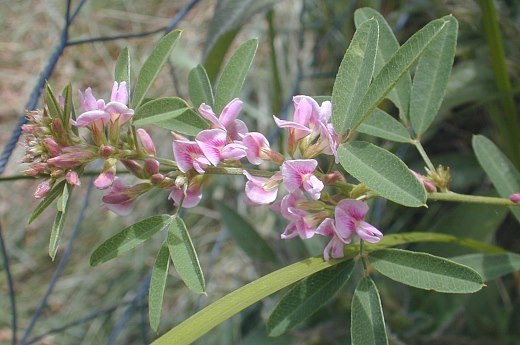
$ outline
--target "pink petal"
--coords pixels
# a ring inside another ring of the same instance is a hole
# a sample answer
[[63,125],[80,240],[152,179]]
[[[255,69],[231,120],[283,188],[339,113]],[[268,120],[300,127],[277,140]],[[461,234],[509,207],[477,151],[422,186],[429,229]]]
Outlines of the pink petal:
[[342,258],[344,255],[344,246],[345,244],[337,237],[333,237],[329,242],[324,249],[323,253],[324,259],[325,261],[329,261],[332,255],[332,258],[337,259]]
[[134,206],[134,202],[135,201],[131,200],[130,201],[118,204],[110,204],[106,203],[105,202],[104,207],[117,214],[120,216],[127,216],[132,213]]
[[215,126],[218,128],[222,127],[222,126],[219,120],[216,116],[212,109],[209,105],[203,103],[199,106],[198,110],[202,117],[209,121]]
[[96,99],[95,98],[92,93],[92,89],[90,87],[85,90],[84,94],[83,95],[80,91],[79,94],[80,98],[80,102],[84,110],[87,112],[87,111],[98,110],[97,103]]
[[258,165],[262,163],[262,159],[260,157],[261,150],[270,150],[269,142],[268,141],[263,134],[256,132],[250,132],[243,137],[242,142],[246,148],[247,156],[248,161],[252,164]]
[[94,185],[96,188],[101,190],[109,188],[112,184],[114,180],[116,171],[115,172],[115,168],[111,168],[104,171],[94,180]]
[[207,130],[203,130],[196,136],[195,140],[204,155],[212,165],[218,165],[221,159],[221,155],[220,151],[226,144],[227,136],[225,131],[220,129],[211,129]]
[[335,236],[336,233],[334,220],[331,218],[325,218],[316,230],[316,233],[324,236],[331,237]]
[[80,186],[81,183],[78,175],[76,171],[70,170],[66,173],[66,180],[70,185],[79,186]]
[[284,231],[281,235],[281,239],[289,239],[298,236],[297,225],[296,223],[292,222],[286,226],[286,227]]
[[313,200],[318,200],[320,197],[322,189],[323,191],[324,186],[323,182],[319,180],[316,176],[312,175],[308,175],[308,177],[303,179],[303,187],[304,189]]
[[269,186],[270,179],[266,178],[252,176],[250,173],[244,170],[243,173],[246,177],[248,181],[245,186],[245,192],[248,198],[253,202],[257,204],[268,204],[274,201],[276,198],[278,190],[278,184],[275,183]]
[[371,243],[375,243],[379,241],[383,236],[383,234],[376,228],[370,224],[364,221],[359,221],[356,228],[356,232],[359,237],[367,242]]
[[[299,123],[293,121],[289,121],[280,119],[273,115],[274,120],[276,124],[279,128],[290,128],[299,130],[303,132],[302,134],[307,134],[311,133],[311,129]],[[302,135],[301,137],[296,139],[297,140],[306,135]]]
[[228,137],[232,140],[240,140],[248,131],[248,129],[245,123],[241,120],[238,119],[233,122],[230,123],[226,128],[227,133]]
[[360,200],[348,199],[344,199],[339,202],[336,208],[336,213],[339,209],[347,215],[357,220],[363,220],[366,215],[368,211],[368,205],[364,202]]
[[118,102],[110,102],[105,106],[105,111],[109,113],[110,114],[112,118],[118,116],[122,124],[123,123],[127,121],[134,115],[134,111],[133,109],[129,109],[125,104]]
[[93,121],[97,120],[101,120],[106,121],[110,118],[110,114],[103,110],[92,110],[83,113],[78,117],[76,121],[72,121],[70,122],[79,127],[84,127],[90,125]]
[[123,81],[119,84],[115,81],[113,85],[111,96],[111,102],[117,102],[125,104],[129,103],[128,102],[128,93],[125,80]]
[[243,107],[243,102],[241,101],[237,98],[235,98],[228,103],[222,111],[219,117],[219,120],[222,125],[226,129],[235,121]]
[[313,159],[304,159],[300,160],[287,160],[282,164],[281,169],[284,184],[287,189],[290,193],[294,192],[302,186],[303,182],[304,175],[310,174],[316,169],[317,165],[317,161]]
[[305,127],[309,127],[310,123],[317,120],[318,112],[317,113],[318,106],[315,100],[310,97],[301,95],[293,97],[293,101],[295,108],[294,117],[293,115],[294,122],[298,123],[305,126]]
[[172,145],[174,154],[175,160],[179,169],[184,173],[194,167],[194,157],[203,155],[202,151],[196,142],[192,141],[174,140]]
[[51,185],[49,180],[46,180],[38,184],[37,188],[34,194],[34,196],[36,199],[40,199],[45,197],[49,193],[51,189]]
[[221,153],[221,158],[224,160],[239,160],[244,157],[246,156],[246,148],[244,145],[237,143],[230,143],[222,148]]

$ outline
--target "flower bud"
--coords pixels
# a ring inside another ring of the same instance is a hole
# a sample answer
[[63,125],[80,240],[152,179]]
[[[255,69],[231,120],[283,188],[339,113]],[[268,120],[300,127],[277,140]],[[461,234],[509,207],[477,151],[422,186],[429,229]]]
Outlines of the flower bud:
[[160,164],[159,163],[156,159],[151,158],[147,158],[144,160],[144,164],[145,170],[146,172],[151,175],[155,174],[159,172],[159,168]]
[[114,150],[112,146],[105,145],[101,145],[99,149],[99,155],[103,158],[105,159],[110,158]]
[[138,129],[137,130],[137,134],[143,147],[148,154],[155,156],[156,152],[156,150],[153,142],[150,136],[144,129],[140,128]]
[[516,203],[520,203],[520,193],[515,193],[513,194],[508,198],[513,202]]
[[36,199],[40,199],[45,197],[46,196],[47,196],[51,189],[51,184],[49,180],[45,180],[38,185],[36,190],[34,194],[34,196]]
[[65,175],[66,180],[70,185],[79,186],[81,183],[78,175],[76,171],[70,170],[66,173],[66,177]]
[[163,174],[157,173],[152,175],[150,180],[153,185],[157,185],[164,181],[165,178]]

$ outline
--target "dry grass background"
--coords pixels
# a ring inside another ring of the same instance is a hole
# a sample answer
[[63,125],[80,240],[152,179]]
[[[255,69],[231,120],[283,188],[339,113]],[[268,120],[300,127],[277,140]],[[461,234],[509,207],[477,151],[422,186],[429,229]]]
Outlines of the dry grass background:
[[[162,239],[157,237],[130,254],[96,268],[91,268],[88,263],[89,254],[100,242],[134,221],[156,213],[169,211],[166,195],[145,197],[131,216],[124,218],[100,211],[101,192],[94,191],[71,258],[50,299],[49,304],[30,335],[35,336],[94,312],[132,299],[154,261]],[[0,1],[0,20],[3,24],[0,37],[0,147],[4,147],[20,116],[38,77],[56,46],[63,21],[65,1],[58,0]],[[31,197],[37,183],[31,179],[0,183],[0,222],[9,252],[17,299],[19,336],[26,327],[57,266],[46,254],[53,214],[49,209],[30,226],[26,226],[28,216],[38,202]],[[203,306],[256,277],[255,265],[229,241],[225,240],[215,259],[210,256],[220,229],[217,212],[200,207],[189,213],[187,219],[204,271],[211,277],[208,286],[208,296],[197,296],[186,289],[172,270],[168,285],[163,312],[162,332],[181,321],[194,311],[196,306]],[[130,46],[135,71],[160,36],[155,35],[144,38],[87,44],[67,47],[49,81],[56,91],[71,82],[74,90],[92,86],[97,97],[107,97],[110,91],[114,62],[121,48]],[[92,37],[151,30],[168,24],[174,16],[188,1],[93,1],[87,2],[70,30],[71,39]],[[172,59],[176,82],[173,82],[166,68],[151,92],[155,95],[177,94],[183,96],[187,94],[185,82],[189,68],[199,61],[207,23],[211,18],[214,1],[201,1],[178,26],[185,31]],[[126,308],[124,304],[113,313],[44,338],[38,344],[93,344],[104,343],[124,315]],[[140,330],[147,325],[147,310],[137,307],[117,343],[145,343],[155,336],[149,332],[144,332],[149,339],[143,339]],[[11,317],[5,275],[3,271],[0,275],[0,344],[7,343],[11,337],[10,330]],[[75,191],[73,206],[68,218],[57,259],[60,259],[86,194],[88,179],[83,179],[81,188]],[[17,147],[5,172],[5,176],[18,174],[25,168],[18,163],[22,155],[22,149]],[[163,155],[170,156],[171,143],[168,135],[159,131],[151,130]],[[252,21],[242,35],[248,38],[265,29],[259,22]],[[274,223],[274,218],[264,217],[263,211],[253,211],[250,217],[262,218],[267,225]],[[256,63],[260,65],[267,60],[266,46],[261,45]],[[221,198],[228,197],[225,189],[217,187],[210,192]],[[258,71],[253,83],[258,84],[266,79],[265,73]],[[264,99],[268,96],[260,91],[257,96]],[[254,112],[265,110],[259,105]],[[275,238],[276,234],[272,232],[268,236]]]

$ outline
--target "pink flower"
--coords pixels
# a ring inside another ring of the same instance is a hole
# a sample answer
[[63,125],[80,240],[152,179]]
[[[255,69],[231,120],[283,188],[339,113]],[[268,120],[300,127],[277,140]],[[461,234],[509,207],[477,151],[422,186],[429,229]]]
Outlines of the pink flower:
[[52,186],[51,185],[50,180],[45,180],[38,185],[36,190],[34,194],[34,196],[36,199],[40,199],[45,197],[46,196],[47,196],[50,191]]
[[293,101],[295,109],[293,121],[289,121],[278,119],[275,115],[273,117],[277,125],[281,128],[289,129],[288,148],[290,153],[294,153],[299,144],[301,152],[304,157],[313,157],[320,153],[331,154],[336,155],[337,141],[337,136],[332,126],[329,122],[332,110],[330,101],[323,102],[321,106],[311,97],[301,95],[293,97]]
[[194,207],[198,205],[202,198],[202,180],[200,175],[191,179],[185,191],[184,186],[180,186],[174,185],[169,195],[168,199],[173,201],[175,206],[179,206],[182,199],[182,207],[186,208],[190,208]]
[[418,173],[411,169],[409,169],[412,174],[420,181],[428,192],[436,192],[437,190],[436,185],[433,183],[427,180],[426,177]]
[[316,233],[329,237],[331,237],[331,239],[324,249],[323,254],[325,261],[329,261],[331,257],[335,259],[342,258],[344,255],[344,247],[346,243],[350,243],[350,239],[349,237],[348,242],[344,242],[340,237],[338,237],[336,228],[334,220],[330,218],[326,218],[319,226],[316,231]]
[[339,239],[345,243],[349,243],[352,235],[356,233],[361,239],[371,243],[375,243],[379,241],[383,235],[378,229],[363,220],[368,211],[368,206],[364,201],[349,199],[344,199],[339,202],[336,207],[335,212],[336,235],[337,235]]
[[204,170],[207,166],[211,165],[210,161],[208,160],[199,146],[196,141],[180,140],[173,140],[173,149],[175,160],[179,169],[180,170],[185,173],[193,168],[200,174],[204,174]]
[[264,135],[258,132],[247,132],[243,137],[242,142],[246,149],[247,157],[248,161],[252,164],[257,165],[261,164],[263,160],[271,160],[277,163],[281,164],[284,160],[283,156],[279,153],[271,150],[268,140],[266,139]]
[[206,158],[212,165],[217,166],[221,160],[231,159],[229,160],[238,160],[246,156],[246,147],[238,142],[227,143],[227,135],[225,131],[221,129],[211,129],[202,131],[196,136],[195,140]]
[[110,114],[105,111],[105,103],[103,99],[96,100],[92,93],[92,89],[90,87],[86,89],[84,94],[80,92],[79,93],[80,102],[85,112],[79,115],[76,121],[71,120],[71,123],[79,127],[87,126],[96,121],[106,122],[110,118]]
[[301,160],[287,160],[282,164],[281,169],[284,184],[288,191],[292,193],[299,189],[303,189],[312,199],[316,200],[320,198],[321,191],[324,187],[324,184],[315,176],[313,174],[318,164],[316,160],[312,159],[305,159]]
[[134,186],[127,186],[116,176],[112,185],[111,185],[109,193],[105,195],[102,199],[105,207],[117,214],[125,216],[131,213],[135,199],[140,195],[150,189],[151,185],[146,183],[138,184]]
[[153,156],[157,155],[156,154],[156,149],[154,144],[150,136],[147,132],[147,131],[141,128],[138,128],[136,132],[144,150],[149,154]]
[[322,214],[319,213],[315,214],[311,214],[299,208],[298,209],[298,204],[303,201],[307,201],[298,189],[295,193],[289,194],[283,197],[278,211],[290,222],[286,227],[281,236],[282,239],[289,239],[297,236],[303,239],[307,239],[313,237],[317,227],[321,220]]
[[59,155],[49,159],[47,162],[57,167],[64,168],[70,168],[87,163],[95,158],[95,154],[84,147],[80,146],[69,146],[61,149],[62,153]]
[[113,183],[115,179],[116,175],[116,167],[114,166],[110,166],[100,173],[93,183],[96,188],[102,190],[109,188]]
[[262,205],[272,203],[276,198],[281,178],[279,173],[275,174],[270,178],[257,177],[252,175],[247,171],[243,169],[243,173],[248,180],[245,186],[245,191],[246,195],[250,201],[256,204]]
[[226,105],[218,118],[216,116],[212,108],[203,102],[199,107],[199,113],[206,119],[212,123],[212,128],[219,128],[226,131],[228,137],[232,140],[239,140],[243,134],[247,133],[248,131],[247,127],[243,121],[237,119],[244,103],[237,98],[235,98]]
[[80,186],[81,183],[77,172],[73,170],[68,170],[65,177],[68,184],[69,183],[70,185],[79,186]]

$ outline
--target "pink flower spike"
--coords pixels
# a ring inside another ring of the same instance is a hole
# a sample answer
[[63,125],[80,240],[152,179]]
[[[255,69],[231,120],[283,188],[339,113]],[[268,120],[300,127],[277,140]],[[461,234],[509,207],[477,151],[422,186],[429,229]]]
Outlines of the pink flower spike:
[[337,204],[335,212],[336,226],[336,235],[345,243],[349,243],[353,233],[355,233],[362,239],[368,241],[366,242],[374,243],[379,241],[383,235],[380,231],[363,220],[368,211],[368,206],[364,201],[349,199],[344,199]]
[[65,177],[67,182],[71,185],[78,186],[80,186],[81,183],[78,175],[76,171],[72,170],[67,171],[67,172]]
[[510,200],[511,201],[515,203],[520,203],[520,193],[515,193],[511,195],[510,196],[509,198]]
[[155,156],[156,154],[156,149],[154,144],[150,136],[147,131],[141,128],[138,128],[136,132],[143,147],[148,154]]
[[178,140],[174,140],[172,145],[175,159],[178,167],[181,171],[185,173],[193,167],[199,174],[204,174],[204,169],[211,164],[209,160],[205,157],[202,151],[197,142],[191,141]]
[[245,186],[245,192],[250,201],[257,204],[269,204],[273,202],[276,198],[280,179],[276,174],[269,178],[257,177],[252,175],[244,169],[243,173],[248,180]]
[[126,105],[128,102],[128,92],[125,81],[123,81],[118,85],[117,81],[115,81],[113,85],[111,96],[111,102],[118,102]]
[[320,198],[321,191],[324,187],[323,183],[313,175],[313,173],[317,166],[317,161],[313,159],[306,159],[302,160],[287,160],[282,164],[281,169],[284,184],[288,191],[292,193],[301,188],[306,191],[311,198],[315,200]]
[[34,196],[36,199],[40,199],[45,197],[46,196],[47,196],[51,189],[51,185],[49,180],[45,180],[38,185],[36,190],[34,194]]

